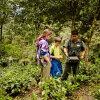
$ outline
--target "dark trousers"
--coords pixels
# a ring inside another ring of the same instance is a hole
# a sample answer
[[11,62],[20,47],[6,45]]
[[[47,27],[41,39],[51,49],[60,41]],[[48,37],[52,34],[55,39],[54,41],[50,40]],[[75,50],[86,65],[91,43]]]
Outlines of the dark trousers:
[[63,74],[61,79],[63,80],[67,80],[68,76],[71,72],[71,68],[72,68],[73,74],[74,77],[78,72],[79,74],[79,62],[75,62],[73,63],[69,62],[65,62]]

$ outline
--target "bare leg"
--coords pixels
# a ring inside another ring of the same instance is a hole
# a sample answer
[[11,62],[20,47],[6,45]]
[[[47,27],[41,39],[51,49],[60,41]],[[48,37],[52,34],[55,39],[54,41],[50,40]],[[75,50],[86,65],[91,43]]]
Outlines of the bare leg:
[[50,78],[50,74],[51,64],[49,64],[45,67],[42,67],[41,70],[41,82],[43,80],[44,82],[45,78],[48,79]]

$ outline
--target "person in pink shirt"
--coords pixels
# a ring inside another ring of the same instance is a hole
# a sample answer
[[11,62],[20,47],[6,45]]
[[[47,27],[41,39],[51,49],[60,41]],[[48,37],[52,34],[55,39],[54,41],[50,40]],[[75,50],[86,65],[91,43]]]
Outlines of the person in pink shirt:
[[41,64],[41,81],[45,79],[43,78],[45,78],[49,79],[50,75],[51,64],[50,55],[48,42],[51,38],[52,33],[49,29],[45,29],[41,35],[37,38],[37,46],[36,44],[37,48],[37,61],[38,59],[40,66]]

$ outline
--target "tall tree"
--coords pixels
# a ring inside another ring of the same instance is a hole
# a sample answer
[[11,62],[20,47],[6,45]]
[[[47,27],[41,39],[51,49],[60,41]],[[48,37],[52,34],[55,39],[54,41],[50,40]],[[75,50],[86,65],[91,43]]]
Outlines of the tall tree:
[[1,55],[1,49],[2,35],[3,25],[9,22],[9,19],[10,21],[12,11],[11,8],[10,0],[0,0],[0,23],[1,27],[0,38],[0,57]]
[[88,36],[87,39],[86,47],[87,45],[86,50],[86,57],[85,59],[86,63],[85,61],[86,65],[86,69],[88,70],[88,60],[89,50],[89,46],[91,42],[92,36],[93,36],[95,27],[96,21],[100,13],[100,0],[99,0],[98,4],[95,6],[97,6],[94,16],[90,30],[89,38]]

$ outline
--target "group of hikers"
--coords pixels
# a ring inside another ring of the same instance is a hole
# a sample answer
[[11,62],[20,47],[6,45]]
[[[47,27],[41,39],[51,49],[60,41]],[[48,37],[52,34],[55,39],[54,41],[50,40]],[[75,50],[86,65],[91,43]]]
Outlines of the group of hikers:
[[[63,59],[62,52],[60,47],[61,43],[61,39],[60,37],[56,37],[54,38],[54,42],[52,46],[51,46],[49,50],[49,46],[48,43],[50,40],[52,35],[52,31],[48,29],[45,29],[42,33],[37,39],[37,61],[38,59],[40,66],[41,64],[41,81],[45,79],[45,76],[48,80],[49,79],[51,75],[54,79],[55,78],[61,77],[61,80],[67,80],[69,73],[71,73],[71,68],[73,72],[73,76],[75,76],[78,72],[79,74],[79,66],[80,60],[84,59],[85,51],[85,47],[84,42],[80,39],[79,38],[79,34],[78,30],[73,30],[71,33],[71,39],[67,40],[63,46],[63,49],[66,56],[64,67],[64,71],[62,68],[61,59]],[[81,53],[81,57],[80,55]]]

